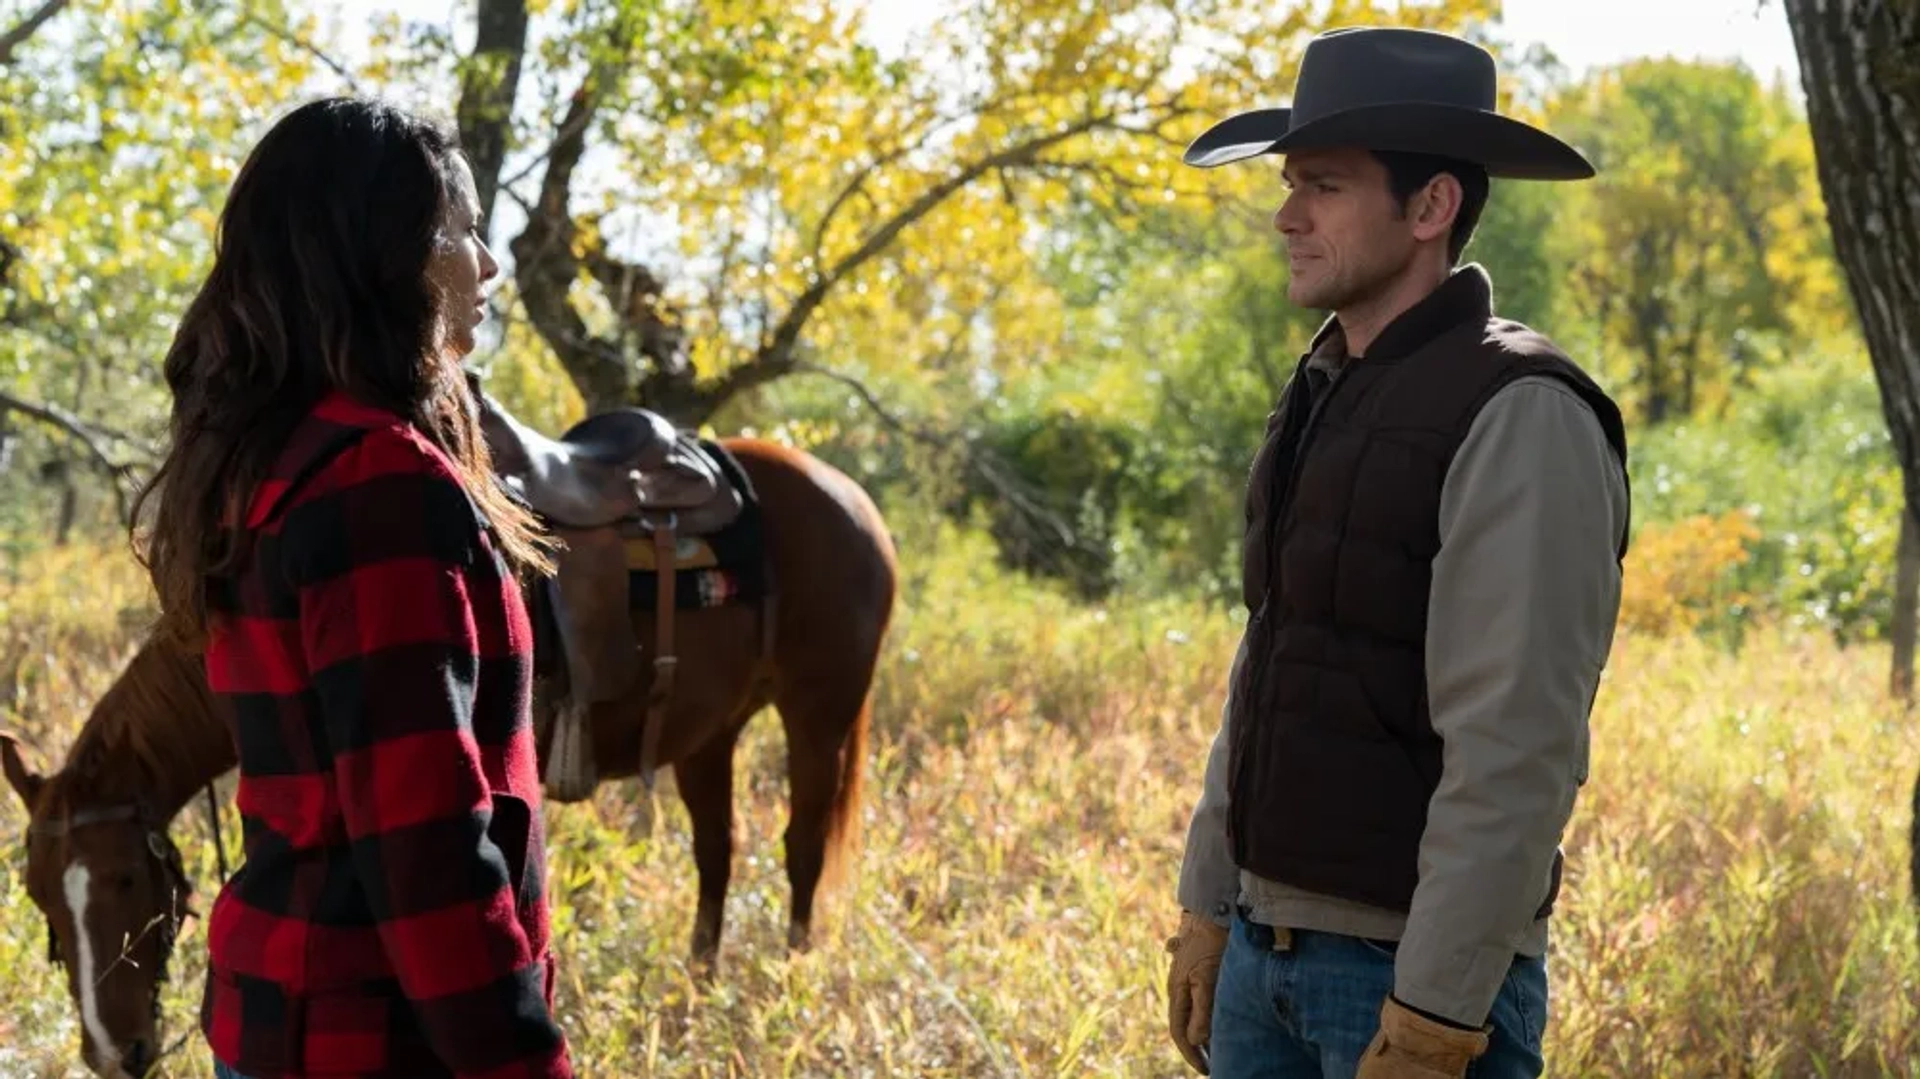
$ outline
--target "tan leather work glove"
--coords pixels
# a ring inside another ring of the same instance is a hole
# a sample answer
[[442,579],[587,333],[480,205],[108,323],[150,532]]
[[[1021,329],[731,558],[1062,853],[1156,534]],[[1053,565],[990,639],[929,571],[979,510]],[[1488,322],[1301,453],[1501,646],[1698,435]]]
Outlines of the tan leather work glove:
[[1486,1051],[1489,1043],[1488,1033],[1483,1030],[1464,1030],[1431,1020],[1404,1006],[1389,996],[1382,1006],[1380,1027],[1361,1060],[1355,1079],[1461,1079],[1470,1063]]
[[1168,976],[1169,1028],[1174,1045],[1191,1066],[1201,1075],[1209,1075],[1208,1059],[1199,1050],[1210,1041],[1210,1023],[1216,982],[1228,937],[1226,930],[1205,917],[1183,910],[1177,934],[1166,942],[1166,949],[1172,957]]

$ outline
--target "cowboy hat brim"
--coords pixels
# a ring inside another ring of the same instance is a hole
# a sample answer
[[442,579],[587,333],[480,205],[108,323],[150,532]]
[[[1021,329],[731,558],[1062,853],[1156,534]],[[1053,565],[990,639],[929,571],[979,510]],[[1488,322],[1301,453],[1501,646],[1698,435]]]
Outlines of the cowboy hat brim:
[[1184,164],[1207,169],[1263,154],[1282,154],[1304,149],[1348,146],[1446,156],[1480,163],[1492,177],[1527,180],[1583,180],[1595,176],[1594,166],[1574,148],[1552,135],[1505,115],[1462,106],[1423,102],[1398,102],[1358,106],[1334,112],[1291,128],[1291,108],[1255,109],[1222,119],[1193,141],[1183,155]]

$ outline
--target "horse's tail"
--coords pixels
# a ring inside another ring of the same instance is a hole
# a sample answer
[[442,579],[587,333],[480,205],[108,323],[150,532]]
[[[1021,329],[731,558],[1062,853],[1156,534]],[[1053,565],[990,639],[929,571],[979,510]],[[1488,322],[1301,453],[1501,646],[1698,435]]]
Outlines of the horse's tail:
[[863,837],[861,807],[873,696],[871,690],[863,700],[841,749],[839,774],[840,780],[829,808],[821,885],[826,891],[834,891],[844,884],[853,864],[857,860]]

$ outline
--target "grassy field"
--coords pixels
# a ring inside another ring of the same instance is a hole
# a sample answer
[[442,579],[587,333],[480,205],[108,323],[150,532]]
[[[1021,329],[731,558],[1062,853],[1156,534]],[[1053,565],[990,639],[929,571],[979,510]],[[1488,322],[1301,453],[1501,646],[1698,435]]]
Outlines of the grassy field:
[[[790,961],[784,952],[783,745],[770,716],[755,725],[738,760],[740,838],[720,981],[702,992],[683,960],[695,900],[685,813],[669,798],[651,835],[638,828],[633,784],[604,788],[592,803],[548,809],[564,1015],[584,1076],[1175,1076],[1189,1074],[1164,1038],[1163,942],[1177,918],[1172,894],[1184,828],[1215,722],[1235,630],[1225,616],[1178,606],[1088,610],[1014,583],[956,585],[980,549],[949,543],[936,558],[917,559],[881,683],[865,810],[867,847],[849,891],[829,907],[816,952]],[[1885,701],[1882,650],[1841,651],[1817,638],[1759,631],[1736,658],[1687,639],[1622,638],[1596,710],[1592,775],[1568,842],[1569,878],[1554,940],[1550,1076],[1920,1076],[1920,968],[1903,851],[1920,724]],[[35,585],[0,586],[0,719],[55,754],[125,656],[144,593],[118,552],[80,552],[38,568]],[[0,1076],[77,1076],[77,1025],[19,877],[22,812],[9,793],[0,809]],[[189,1035],[167,1074],[202,1077],[210,1070],[191,1027],[201,979],[199,926],[189,923],[167,1009],[170,1036]],[[203,813],[193,808],[174,827],[208,901],[217,876]]]

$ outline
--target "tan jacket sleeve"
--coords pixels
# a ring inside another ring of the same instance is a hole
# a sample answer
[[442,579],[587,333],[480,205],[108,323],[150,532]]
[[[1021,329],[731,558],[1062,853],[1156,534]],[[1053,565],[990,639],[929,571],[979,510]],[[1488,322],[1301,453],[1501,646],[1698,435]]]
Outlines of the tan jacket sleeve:
[[[1207,759],[1201,796],[1191,817],[1176,896],[1181,908],[1210,918],[1218,924],[1226,927],[1239,891],[1239,871],[1232,858],[1226,835],[1227,807],[1226,771],[1229,759],[1231,698],[1221,709],[1221,722]],[[1233,686],[1245,652],[1245,636],[1233,660],[1227,684]]]
[[1529,378],[1502,389],[1482,410],[1453,461],[1444,486],[1439,517],[1441,548],[1433,567],[1426,654],[1432,723],[1444,741],[1443,770],[1420,848],[1419,882],[1396,960],[1395,995],[1407,1004],[1463,1024],[1482,1024],[1547,890],[1554,857],[1587,770],[1589,712],[1612,642],[1622,586],[1615,552],[1627,520],[1627,488],[1593,412],[1571,389],[1553,380]]

